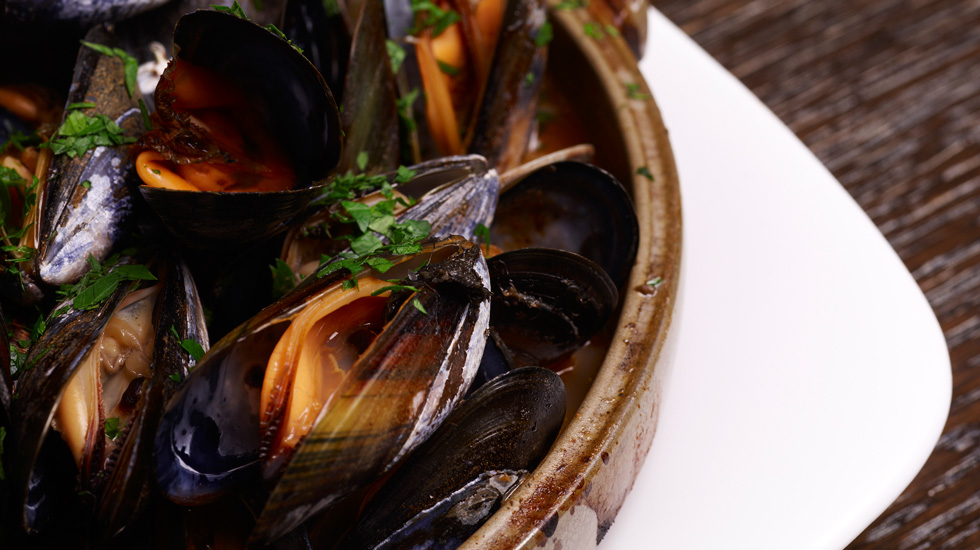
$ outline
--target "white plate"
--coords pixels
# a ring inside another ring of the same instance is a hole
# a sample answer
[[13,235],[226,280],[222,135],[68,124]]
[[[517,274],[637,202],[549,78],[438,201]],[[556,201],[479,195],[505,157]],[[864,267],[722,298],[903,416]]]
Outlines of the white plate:
[[928,457],[945,423],[951,396],[950,362],[942,332],[923,294],[883,236],[835,179],[803,145],[764,105],[661,14],[651,9],[647,52],[641,66],[666,121],[679,170],[684,209],[683,300],[678,349],[652,449],[629,497],[599,550],[720,548],[841,549],[882,512],[909,483]]

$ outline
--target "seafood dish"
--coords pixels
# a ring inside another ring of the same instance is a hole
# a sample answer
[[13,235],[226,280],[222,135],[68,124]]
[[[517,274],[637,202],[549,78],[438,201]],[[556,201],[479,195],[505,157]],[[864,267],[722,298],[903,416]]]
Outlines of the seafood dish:
[[[0,537],[5,548],[301,548],[508,548],[541,544],[597,545],[618,509],[652,438],[663,368],[653,369],[665,349],[680,265],[679,195],[665,131],[636,65],[645,37],[645,4],[603,0],[381,0],[252,0],[215,3],[192,0],[0,1],[0,43],[24,53],[0,65],[0,466]],[[595,527],[584,536],[567,517],[587,507]]]

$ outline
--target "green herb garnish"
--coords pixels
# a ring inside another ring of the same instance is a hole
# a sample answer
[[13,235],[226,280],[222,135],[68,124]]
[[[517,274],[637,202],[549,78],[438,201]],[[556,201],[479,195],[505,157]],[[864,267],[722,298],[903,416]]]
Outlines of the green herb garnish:
[[413,105],[419,95],[419,89],[415,88],[403,97],[396,100],[396,105],[401,125],[408,131],[415,131],[417,126],[413,116]]
[[357,154],[355,162],[358,169],[363,172],[367,167],[369,159],[369,155],[366,151],[362,151]]
[[583,30],[585,34],[597,40],[603,39],[604,34],[600,25],[596,23],[592,22],[586,22],[583,26]]
[[152,123],[149,115],[148,110],[142,98],[138,98],[138,103],[140,110],[145,130],[148,131],[152,130]]
[[646,100],[651,99],[651,95],[641,92],[641,84],[631,83],[626,84],[627,95],[630,99],[641,100]]
[[[69,285],[63,285],[56,293],[65,300],[72,300],[71,307],[80,310],[86,310],[93,309],[99,306],[111,295],[122,282],[131,281],[152,281],[157,279],[144,265],[134,264],[117,265],[120,259],[119,253],[107,259],[103,265],[91,254],[88,259],[91,268],[77,283]],[[67,310],[66,306],[53,313],[57,316]]]
[[122,129],[110,118],[101,114],[90,116],[76,110],[70,112],[56,133],[54,138],[40,147],[50,147],[55,154],[64,154],[72,158],[84,155],[87,151],[102,146],[109,147],[133,143],[137,140],[124,135]]
[[409,30],[409,34],[413,35],[417,35],[425,29],[432,29],[432,37],[437,37],[447,28],[461,19],[459,14],[453,10],[444,10],[430,0],[411,0],[411,9],[416,17],[416,26]]
[[70,104],[66,107],[66,110],[86,109],[93,108],[96,106],[94,102],[78,102]]
[[105,434],[110,440],[116,440],[121,434],[121,430],[120,419],[117,417],[105,418],[104,428]]
[[119,48],[112,48],[99,44],[88,42],[81,40],[83,45],[107,56],[116,57],[122,61],[124,66],[124,83],[129,96],[133,97],[136,87],[136,82],[139,63],[136,58]]
[[412,304],[417,310],[426,315],[428,314],[424,307],[422,305],[418,298],[413,298]]
[[399,44],[391,40],[386,40],[386,46],[391,64],[392,72],[396,74],[398,73],[406,57],[406,52]]
[[170,375],[169,374],[168,378],[173,381],[177,383],[180,383],[182,379],[181,375],[177,373],[174,373]]
[[455,77],[459,76],[461,70],[449,64],[442,61],[437,60],[438,66],[441,72],[451,77]]
[[534,42],[537,47],[544,47],[553,39],[553,31],[552,24],[547,20],[540,28],[537,34],[534,38]]
[[529,88],[533,85],[535,81],[535,77],[534,73],[529,71],[525,76],[524,82],[524,86]]
[[476,227],[473,232],[476,237],[480,238],[484,241],[486,249],[486,253],[489,254],[490,252],[490,243],[489,228],[480,222]]
[[647,166],[642,166],[636,169],[636,174],[645,177],[652,182],[654,181],[654,177]]
[[277,258],[275,265],[269,267],[272,274],[272,292],[275,299],[282,297],[295,287],[296,283],[296,277],[294,272],[289,265],[282,260]]
[[182,348],[192,357],[198,362],[205,354],[205,351],[201,345],[195,339],[181,339],[174,325],[171,325],[170,329],[173,336],[179,341]]
[[589,0],[564,0],[555,5],[554,9],[559,10],[571,10],[585,8],[589,6]]
[[[235,0],[231,7],[216,5],[210,5],[214,10],[219,12],[231,14],[247,21],[250,20],[239,3]],[[303,54],[303,49],[292,43],[284,33],[273,24],[270,24],[264,27],[264,28],[282,39],[301,54]],[[256,5],[256,9],[261,11],[261,2],[257,2],[253,0],[253,5]]]
[[656,278],[646,281],[646,285],[656,288],[661,285],[664,281],[663,281],[662,277],[656,277]]

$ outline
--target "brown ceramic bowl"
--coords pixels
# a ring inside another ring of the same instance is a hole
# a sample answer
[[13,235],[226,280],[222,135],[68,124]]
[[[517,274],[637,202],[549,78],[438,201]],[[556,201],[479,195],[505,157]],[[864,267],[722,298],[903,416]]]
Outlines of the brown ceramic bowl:
[[[670,367],[677,326],[671,326],[677,302],[681,255],[681,208],[676,168],[661,116],[632,55],[622,40],[610,35],[598,40],[584,35],[583,26],[592,19],[587,10],[552,10],[550,15],[556,31],[549,55],[549,73],[559,87],[569,90],[568,97],[596,148],[596,163],[614,174],[631,189],[640,224],[639,252],[623,295],[623,305],[611,346],[588,394],[544,461],[476,534],[461,547],[466,550],[528,548],[594,548],[612,523],[645,458],[655,433],[663,384]],[[646,166],[651,178],[637,172]],[[646,284],[659,278],[662,284]]]

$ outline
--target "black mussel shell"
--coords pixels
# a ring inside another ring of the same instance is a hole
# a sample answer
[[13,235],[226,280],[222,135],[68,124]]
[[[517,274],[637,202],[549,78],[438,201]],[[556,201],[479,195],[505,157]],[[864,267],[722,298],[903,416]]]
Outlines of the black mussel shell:
[[[507,480],[534,469],[547,453],[558,434],[564,418],[566,405],[565,387],[559,377],[547,369],[531,367],[514,370],[498,377],[481,388],[454,410],[444,423],[394,474],[371,501],[357,525],[341,546],[343,550],[404,547],[453,548],[478,529],[481,523],[496,509],[508,490],[517,484]],[[442,516],[434,514],[434,510],[455,513]],[[493,491],[493,481],[506,489]],[[458,512],[470,509],[467,515]]]
[[282,231],[300,214],[319,191],[310,187],[338,163],[341,152],[341,133],[339,112],[332,94],[319,73],[307,59],[285,41],[258,25],[229,14],[211,11],[198,11],[184,16],[178,21],[174,34],[174,52],[177,59],[210,69],[255,98],[255,107],[274,139],[288,155],[295,173],[296,184],[292,190],[277,192],[195,192],[139,186],[141,193],[166,227],[186,245],[200,250],[221,247],[243,247]]
[[623,185],[612,174],[592,165],[569,161],[556,163],[538,170],[515,184],[501,196],[491,229],[491,241],[506,250],[530,247],[547,247],[571,251],[592,260],[608,272],[618,288],[625,283],[634,262],[639,240],[639,227],[632,201]]
[[491,326],[510,352],[515,367],[536,365],[545,366],[570,354],[582,346],[605,325],[618,301],[618,292],[606,272],[592,261],[573,253],[555,249],[528,248],[500,254],[488,259],[493,295],[491,302]]
[[[35,259],[37,272],[41,280],[53,286],[74,283],[90,269],[89,257],[103,261],[130,231],[129,224],[134,206],[131,185],[137,180],[127,145],[119,145],[112,147],[98,147],[80,156],[56,155],[40,192],[44,198],[39,200],[39,235]],[[91,102],[95,108],[83,112],[87,114],[98,113],[109,117],[130,136],[139,134],[144,128],[137,102],[120,83],[124,78],[124,67],[121,61],[87,47],[80,47],[67,104]],[[117,48],[119,40],[114,33],[100,25],[92,28],[85,36],[85,41]],[[66,111],[65,119],[74,111]]]

